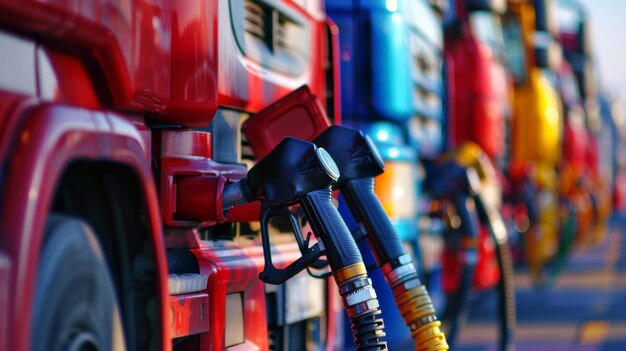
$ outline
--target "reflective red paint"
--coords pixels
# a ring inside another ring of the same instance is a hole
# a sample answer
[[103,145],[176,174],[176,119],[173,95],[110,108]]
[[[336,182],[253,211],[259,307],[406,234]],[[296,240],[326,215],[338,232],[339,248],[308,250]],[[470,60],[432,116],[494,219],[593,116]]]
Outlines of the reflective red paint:
[[[38,90],[50,89],[55,93],[43,103],[40,91],[27,96],[0,91],[0,161],[7,162],[10,170],[1,180],[3,189],[0,230],[1,257],[0,280],[8,279],[6,300],[0,297],[0,306],[5,313],[0,318],[0,350],[28,350],[30,316],[39,247],[55,189],[66,166],[75,160],[106,161],[126,166],[138,177],[147,212],[157,280],[158,343],[166,350],[171,350],[170,302],[167,287],[167,272],[164,241],[175,242],[168,234],[164,239],[162,227],[207,225],[222,221],[215,207],[215,216],[204,221],[181,221],[173,217],[176,209],[175,177],[179,175],[221,175],[230,180],[238,179],[246,173],[243,167],[219,164],[211,160],[210,137],[206,134],[191,141],[187,153],[202,157],[181,157],[180,152],[161,155],[163,135],[159,129],[150,129],[146,121],[193,127],[207,127],[219,105],[254,113],[305,83],[325,102],[326,96],[325,68],[329,44],[326,37],[326,21],[320,11],[302,9],[292,2],[284,1],[284,5],[303,17],[310,28],[310,54],[304,74],[294,78],[286,78],[248,63],[234,44],[228,11],[231,1],[96,1],[87,3],[60,1],[0,1],[0,23],[3,29],[33,43],[49,64],[57,81],[38,80]],[[224,348],[224,292],[241,291],[246,295],[246,338],[251,349],[268,347],[266,324],[257,322],[265,318],[263,285],[257,278],[263,263],[260,245],[242,249],[235,245],[208,247],[197,241],[183,241],[179,245],[195,245],[202,272],[209,274],[211,329],[202,335],[202,348]],[[244,209],[233,209],[224,220],[258,219],[257,202]],[[299,256],[297,247],[287,245],[286,254],[274,262],[287,262]],[[153,178],[152,160],[160,161],[160,185]],[[178,332],[190,332],[192,320],[180,321]],[[219,204],[219,191],[215,191],[214,205]],[[339,82],[337,69],[332,82]],[[191,202],[191,208],[203,205]],[[334,100],[336,112],[339,100]]]
[[120,1],[98,1],[89,3],[58,1],[28,1],[24,2],[0,1],[0,22],[23,33],[36,33],[43,43],[63,43],[64,50],[80,50],[88,60],[94,62],[99,67],[95,72],[102,81],[102,88],[110,93],[112,107],[140,112],[147,111],[155,113],[154,117],[167,122],[199,126],[207,126],[217,108],[217,1]]
[[504,67],[498,60],[495,53],[486,45],[472,38],[463,38],[446,44],[446,68],[448,72],[449,115],[451,146],[456,148],[466,141],[472,141],[476,143],[491,157],[497,157],[504,152],[505,145],[506,109],[509,97],[509,83],[507,74]]
[[[13,335],[8,346],[11,350],[27,350],[29,333],[31,301],[33,296],[39,247],[55,188],[66,166],[75,159],[96,160],[107,159],[127,166],[141,179],[143,186],[141,190],[146,199],[151,229],[157,277],[157,293],[162,296],[167,296],[167,270],[156,194],[149,163],[145,157],[147,151],[140,135],[130,123],[114,114],[94,112],[70,107],[49,105],[32,105],[30,110],[15,111],[13,117],[19,119],[22,127],[17,142],[13,145],[10,168],[3,183],[4,188],[3,203],[12,206],[2,206],[0,232],[13,234],[2,236],[2,245],[15,268],[11,276],[9,298],[12,302],[6,314],[10,320],[8,335]],[[169,328],[163,318],[159,326],[162,332],[160,344],[169,344]],[[167,299],[161,299],[158,309],[163,317],[167,309]],[[7,155],[2,155],[3,160],[7,160]]]

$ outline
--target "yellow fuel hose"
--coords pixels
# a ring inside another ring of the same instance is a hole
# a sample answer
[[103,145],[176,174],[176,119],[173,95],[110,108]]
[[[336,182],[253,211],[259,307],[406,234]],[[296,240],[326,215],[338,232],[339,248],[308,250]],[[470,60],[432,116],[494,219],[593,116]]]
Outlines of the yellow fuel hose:
[[437,319],[430,297],[425,287],[420,281],[410,255],[408,255],[401,239],[395,230],[374,191],[374,177],[382,173],[384,164],[374,146],[360,131],[340,126],[332,126],[317,137],[315,143],[326,150],[336,162],[341,175],[335,187],[340,190],[353,216],[362,227],[370,247],[393,293],[395,302],[415,341],[416,350],[433,351],[444,351],[449,349],[444,333],[439,328],[441,324]]
[[423,351],[440,351],[449,349],[445,335],[440,328],[441,322],[437,320],[434,308],[431,299],[425,286],[420,281],[409,254],[400,257],[397,261],[400,265],[394,269],[390,264],[383,266],[382,269],[386,279],[392,290],[396,304],[406,324],[410,328],[412,337],[416,342],[416,350]]

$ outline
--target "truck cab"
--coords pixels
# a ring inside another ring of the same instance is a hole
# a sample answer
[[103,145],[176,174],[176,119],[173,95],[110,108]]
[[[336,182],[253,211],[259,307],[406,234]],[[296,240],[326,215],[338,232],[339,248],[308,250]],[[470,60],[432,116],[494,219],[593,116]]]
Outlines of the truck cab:
[[[444,155],[443,167],[453,165],[449,170],[435,171],[433,178],[444,178],[454,167],[463,169],[457,183],[465,179],[474,179],[455,193],[449,193],[446,200],[454,204],[448,208],[449,235],[443,262],[443,285],[450,298],[445,314],[449,322],[448,339],[454,339],[459,335],[470,309],[478,296],[497,286],[499,292],[512,291],[514,278],[506,231],[493,231],[495,221],[501,220],[504,182],[503,172],[506,168],[511,110],[510,97],[512,93],[511,81],[506,66],[505,46],[501,18],[507,8],[506,1],[489,1],[458,0],[450,1],[447,10],[443,12],[447,104],[446,119],[447,151]],[[502,293],[498,298],[500,305],[507,306],[499,316],[499,333],[496,342],[501,350],[513,344],[513,330],[515,323],[515,303],[511,293]],[[489,215],[478,214],[488,208]]]
[[[608,111],[602,106],[595,59],[593,52],[590,31],[591,24],[586,9],[576,1],[559,1],[558,39],[563,49],[563,55],[567,64],[571,66],[572,74],[577,83],[584,115],[584,124],[587,134],[587,146],[585,152],[585,163],[583,181],[590,198],[595,219],[588,231],[591,235],[583,236],[582,241],[591,242],[599,242],[603,237],[603,233],[606,227],[605,223],[611,210],[610,190],[611,178],[610,174],[601,175],[601,169],[612,169],[610,158],[614,147],[610,146],[612,137],[611,126],[613,122],[610,117],[602,116]],[[601,144],[606,147],[601,150],[608,150],[601,156],[599,151]]]
[[[447,84],[447,121],[448,149],[452,151],[474,144],[486,157],[488,168],[493,170],[482,182],[484,201],[489,202],[491,207],[499,209],[502,201],[501,170],[505,161],[507,136],[507,127],[511,119],[510,95],[511,91],[509,76],[505,66],[504,41],[500,18],[506,9],[506,3],[502,1],[463,1],[459,0],[450,2],[449,10],[444,13],[445,43],[445,61]],[[476,272],[474,285],[480,290],[494,285],[499,279],[498,268],[487,258]],[[493,256],[494,252],[483,252],[483,256]],[[491,238],[481,238],[485,242],[490,242]]]
[[[555,44],[555,28],[551,19],[553,15],[551,1],[508,0],[509,11],[503,18],[506,48],[509,67],[515,83],[513,106],[512,138],[510,157],[510,177],[523,185],[525,177],[532,183],[533,193],[523,200],[528,208],[529,226],[525,226],[526,231],[536,231],[531,235],[525,235],[526,241],[524,245],[525,253],[534,281],[541,281],[543,265],[556,253],[558,242],[558,231],[560,227],[557,168],[560,162],[562,139],[562,117],[561,104],[555,84],[554,73],[555,58],[559,55],[558,48]],[[532,213],[537,213],[539,218],[533,218]]]
[[505,46],[500,17],[506,9],[506,3],[502,1],[454,1],[444,20],[446,29],[446,67],[448,80],[449,118],[449,146],[453,149],[468,141],[476,143],[494,162],[499,161],[504,157],[506,138],[506,127],[510,119],[510,86],[506,65]]
[[[123,2],[94,1],[88,4],[44,1],[0,2],[0,64],[7,69],[0,72],[0,188],[0,310],[0,350],[44,350],[68,344],[109,349],[176,350],[238,350],[324,348],[336,329],[325,302],[336,307],[327,282],[301,275],[284,285],[267,286],[258,277],[264,266],[262,246],[258,234],[259,202],[225,212],[220,208],[224,186],[245,177],[248,164],[256,162],[239,128],[245,119],[306,83],[320,99],[332,118],[339,118],[330,56],[332,43],[321,1],[160,1]],[[284,266],[301,256],[294,238],[275,229],[272,251],[275,265]],[[82,309],[86,302],[101,324],[95,323]],[[75,278],[86,282],[84,288],[70,286]],[[82,294],[90,289],[98,294]]]

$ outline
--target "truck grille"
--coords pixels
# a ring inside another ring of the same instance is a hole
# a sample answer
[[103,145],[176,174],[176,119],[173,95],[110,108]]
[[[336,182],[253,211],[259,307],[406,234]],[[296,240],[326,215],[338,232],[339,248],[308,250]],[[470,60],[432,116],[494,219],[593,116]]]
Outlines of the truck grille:
[[239,48],[248,57],[266,68],[290,75],[298,75],[303,73],[310,55],[311,31],[308,18],[294,9],[286,3],[263,0],[230,0],[232,26]]
[[[244,6],[244,30],[248,33],[266,43],[267,46],[271,48],[272,46],[271,34],[271,14],[269,17],[267,12],[272,12],[261,4],[251,0],[246,0]],[[265,22],[267,18],[269,21]]]

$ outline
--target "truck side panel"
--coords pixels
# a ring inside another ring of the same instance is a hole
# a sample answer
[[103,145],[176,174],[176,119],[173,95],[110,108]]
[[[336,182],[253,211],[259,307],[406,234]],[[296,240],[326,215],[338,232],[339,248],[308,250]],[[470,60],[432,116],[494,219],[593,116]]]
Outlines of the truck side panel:
[[[290,2],[255,0],[237,0],[235,1],[219,1],[219,31],[220,35],[218,99],[220,106],[255,113],[302,85],[307,84],[315,95],[323,101],[326,99],[324,70],[328,64],[327,42],[324,19],[315,18],[311,13]],[[258,26],[259,21],[265,26]]]
[[[125,120],[113,114],[98,113],[76,108],[41,104],[31,106],[29,110],[15,111],[13,117],[19,119],[22,127],[12,148],[12,156],[7,165],[9,170],[3,183],[4,194],[3,199],[1,231],[12,235],[2,235],[2,245],[17,269],[10,279],[10,300],[15,302],[8,310],[11,329],[8,334],[14,336],[10,341],[10,350],[26,350],[28,346],[28,328],[23,327],[30,325],[30,311],[33,294],[39,248],[46,220],[57,183],[66,166],[76,160],[108,160],[125,165],[132,169],[141,180],[143,194],[148,207],[157,277],[157,291],[161,297],[158,308],[161,316],[167,316],[167,272],[157,199],[144,142],[135,128]],[[169,350],[169,327],[162,318],[160,324],[160,344]]]
[[176,1],[101,1],[86,2],[34,1],[21,2],[0,1],[0,22],[2,26],[29,36],[33,35],[48,44],[79,53],[84,60],[92,63],[90,73],[102,83],[101,88],[107,96],[106,104],[118,109],[153,112],[156,118],[166,122],[200,126],[207,126],[217,108],[217,3],[213,1],[180,2]]

